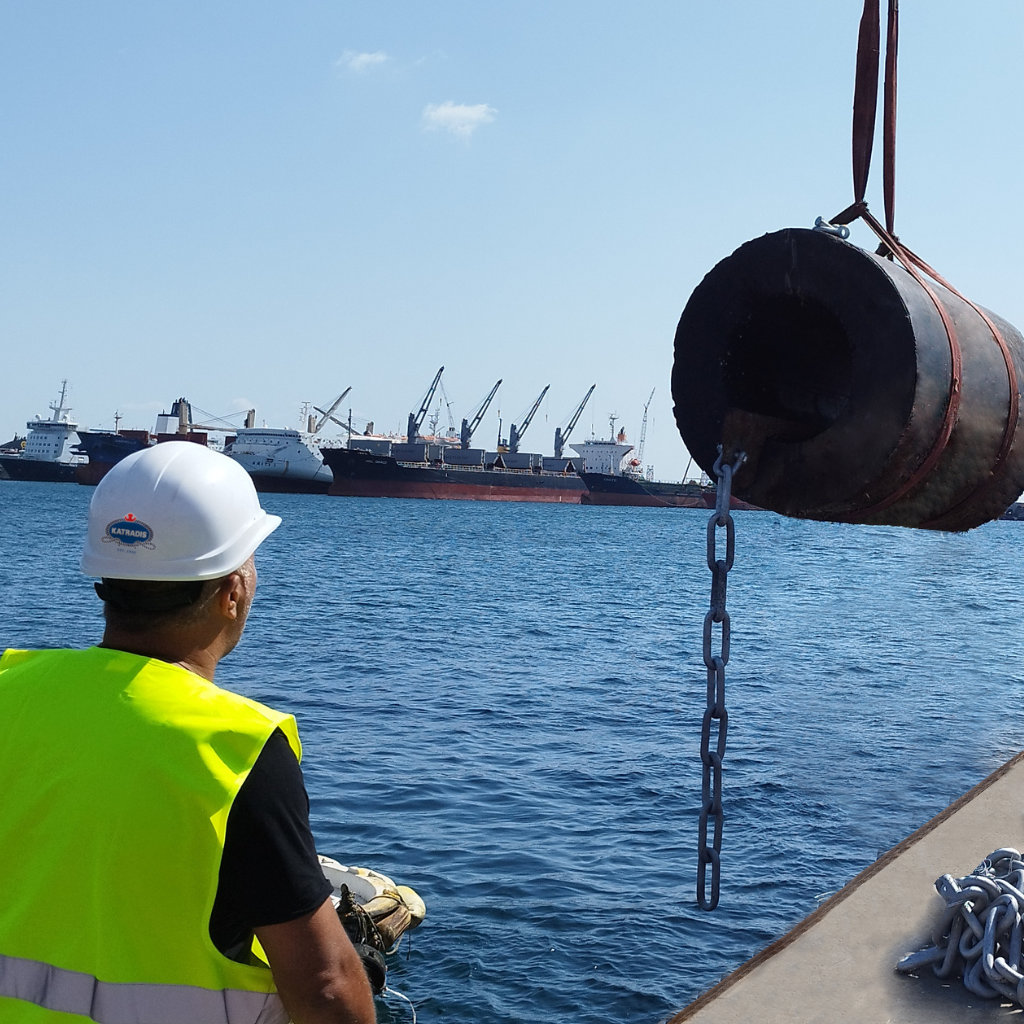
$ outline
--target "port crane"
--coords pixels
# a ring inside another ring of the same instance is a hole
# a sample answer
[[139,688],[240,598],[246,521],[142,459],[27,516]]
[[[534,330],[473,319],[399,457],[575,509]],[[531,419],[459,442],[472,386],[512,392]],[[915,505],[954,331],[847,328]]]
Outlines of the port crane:
[[519,448],[519,443],[526,431],[539,408],[551,385],[546,385],[536,400],[526,416],[520,427],[513,423],[510,428],[508,447],[509,452],[514,453],[518,452]]
[[636,459],[642,474],[643,468],[643,463],[645,442],[649,407],[653,399],[656,388],[652,390],[644,409],[641,431],[637,449]]
[[410,413],[408,422],[407,435],[407,442],[411,444],[416,441],[444,371],[444,365],[437,372],[417,413]]
[[500,378],[479,406],[471,421],[463,418],[461,426],[460,439],[462,449],[468,449],[470,445],[473,434],[482,420],[502,383]]
[[556,458],[562,458],[564,446],[567,442],[570,434],[578,421],[596,387],[594,383],[590,388],[575,411],[564,431],[560,427],[556,427],[554,441],[554,453]]

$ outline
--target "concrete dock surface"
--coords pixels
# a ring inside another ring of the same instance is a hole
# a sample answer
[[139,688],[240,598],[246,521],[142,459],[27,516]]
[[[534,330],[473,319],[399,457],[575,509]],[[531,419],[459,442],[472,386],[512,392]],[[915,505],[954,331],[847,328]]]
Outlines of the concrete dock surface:
[[1024,1011],[1004,999],[983,1000],[967,991],[959,977],[940,980],[926,966],[915,976],[898,975],[893,967],[904,954],[931,944],[930,934],[945,905],[934,889],[934,881],[946,871],[957,877],[971,872],[987,855],[1004,846],[1024,850],[1024,756],[1021,752],[866,869],[790,931],[670,1019],[669,1024],[748,1024],[957,1024],[961,1022],[1024,1020]]

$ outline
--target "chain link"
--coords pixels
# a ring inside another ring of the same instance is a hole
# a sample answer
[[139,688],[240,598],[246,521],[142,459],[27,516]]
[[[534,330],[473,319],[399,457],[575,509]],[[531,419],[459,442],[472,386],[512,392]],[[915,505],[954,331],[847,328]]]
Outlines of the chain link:
[[[728,714],[725,704],[725,668],[729,660],[731,627],[729,614],[726,609],[728,572],[732,569],[735,555],[735,524],[730,512],[732,477],[746,459],[745,453],[739,453],[731,465],[725,462],[719,445],[719,455],[713,467],[717,480],[716,507],[707,525],[707,563],[712,575],[710,607],[703,622],[703,658],[707,671],[707,703],[701,729],[702,799],[699,820],[698,850],[697,899],[701,910],[712,911],[718,906],[720,885],[720,854],[724,819],[722,805],[722,762],[726,749]],[[726,530],[725,558],[717,558],[717,529]],[[719,654],[713,654],[713,624],[721,625]],[[706,895],[707,866],[711,865],[711,898]],[[712,845],[708,845],[708,819],[714,815]]]
[[1024,860],[1017,849],[1002,848],[993,852],[971,874],[958,878],[945,873],[936,880],[935,887],[947,906],[932,933],[933,944],[924,949],[910,953],[896,964],[897,972],[919,974],[930,964],[935,975],[951,982],[960,974],[968,991],[983,998],[1002,997],[1024,1006],[1024,974],[1022,970],[1022,941],[1024,937]]

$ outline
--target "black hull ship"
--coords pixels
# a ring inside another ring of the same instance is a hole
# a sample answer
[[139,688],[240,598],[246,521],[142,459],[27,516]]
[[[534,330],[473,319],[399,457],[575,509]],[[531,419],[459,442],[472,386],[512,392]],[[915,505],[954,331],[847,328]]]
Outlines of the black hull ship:
[[[714,486],[691,482],[676,483],[652,481],[637,477],[599,473],[591,473],[583,471],[580,475],[588,490],[582,499],[582,505],[604,505],[697,508],[707,509],[714,508],[716,501],[716,490]],[[751,510],[756,507],[732,497],[730,507],[734,510]]]
[[[323,459],[334,475],[328,494],[339,496],[383,497],[565,503],[579,504],[586,488],[570,459],[543,459],[539,456],[523,455],[516,459],[507,454],[487,453],[479,449],[442,449],[438,446],[418,443],[390,445],[395,454],[381,454],[348,448],[322,449]],[[509,468],[507,461],[524,463],[523,468]],[[456,458],[465,464],[453,464]]]

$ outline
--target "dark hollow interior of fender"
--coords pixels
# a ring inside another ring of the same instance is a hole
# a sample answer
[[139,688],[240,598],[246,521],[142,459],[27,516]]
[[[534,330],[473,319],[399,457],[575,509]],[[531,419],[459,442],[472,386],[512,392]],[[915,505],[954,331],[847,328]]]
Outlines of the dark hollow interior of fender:
[[837,316],[822,305],[793,295],[764,297],[750,304],[749,313],[727,341],[723,357],[723,383],[727,407],[776,421],[786,440],[801,441],[818,435],[835,422],[848,406],[851,394],[852,346]]

